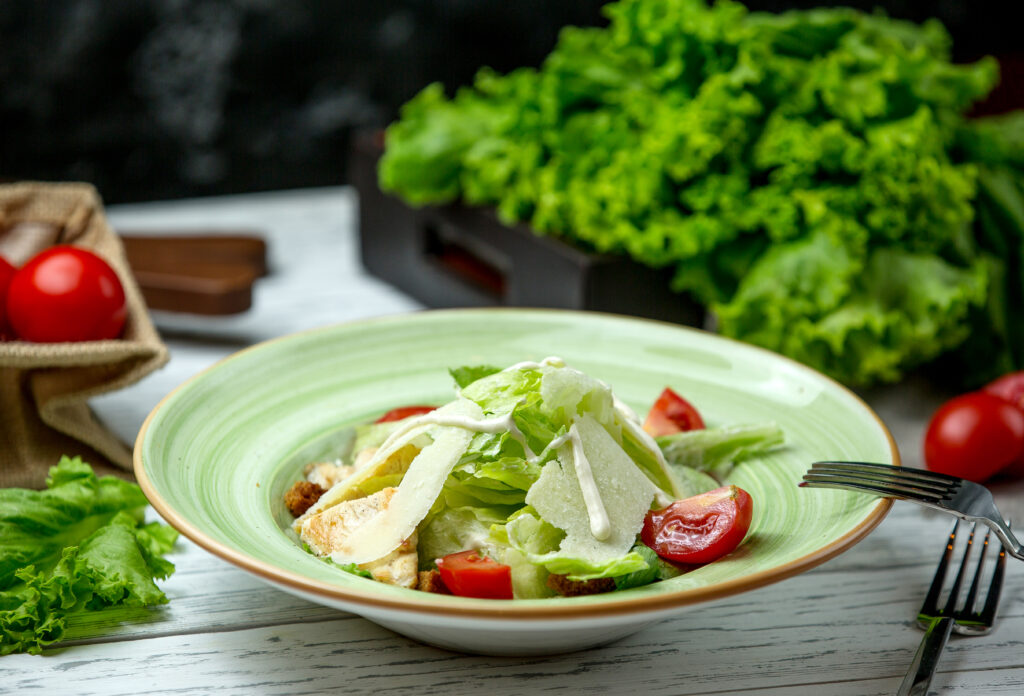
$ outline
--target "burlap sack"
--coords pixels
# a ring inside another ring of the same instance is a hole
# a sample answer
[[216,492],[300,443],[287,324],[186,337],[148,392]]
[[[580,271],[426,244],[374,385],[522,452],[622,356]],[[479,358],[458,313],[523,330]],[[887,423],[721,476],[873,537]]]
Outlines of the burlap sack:
[[142,296],[130,272],[120,240],[106,221],[100,198],[92,185],[73,183],[54,184],[31,182],[0,186],[0,254],[17,266],[48,245],[65,243],[88,248],[104,258],[119,275],[128,303],[128,318],[120,340],[41,344],[22,341],[0,341],[0,487],[43,488],[48,469],[63,455],[80,456],[101,472],[127,476],[131,466],[131,449],[97,419],[88,405],[88,398],[132,384],[167,362],[168,354],[148,316]]

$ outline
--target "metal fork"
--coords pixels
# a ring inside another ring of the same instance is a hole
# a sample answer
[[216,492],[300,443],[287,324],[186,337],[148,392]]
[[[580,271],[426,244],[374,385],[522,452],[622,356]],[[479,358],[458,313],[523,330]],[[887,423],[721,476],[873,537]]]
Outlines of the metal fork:
[[990,491],[985,487],[967,480],[925,470],[873,463],[832,461],[822,461],[813,464],[799,485],[803,487],[822,487],[861,491],[912,502],[953,514],[965,520],[984,523],[997,535],[1006,551],[1015,558],[1024,560],[1024,549],[1000,514]]
[[961,563],[946,603],[940,608],[939,599],[945,580],[959,525],[957,521],[948,539],[929,590],[918,614],[917,622],[926,632],[909,670],[898,692],[897,696],[924,696],[927,692],[941,653],[952,631],[967,635],[979,635],[991,632],[1000,595],[1005,568],[1006,554],[1004,548],[999,549],[997,563],[992,575],[983,607],[976,612],[975,608],[991,532],[987,532],[971,585],[960,609],[957,604],[969,562],[977,524],[973,525]]

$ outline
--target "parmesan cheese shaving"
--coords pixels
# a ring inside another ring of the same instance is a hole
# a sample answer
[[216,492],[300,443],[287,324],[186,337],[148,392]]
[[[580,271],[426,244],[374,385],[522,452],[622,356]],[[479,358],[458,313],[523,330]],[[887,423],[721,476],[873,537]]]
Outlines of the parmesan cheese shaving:
[[[396,492],[385,509],[361,526],[356,534],[350,536],[332,550],[331,559],[338,563],[366,563],[382,558],[395,549],[414,533],[440,493],[446,478],[465,452],[475,433],[470,429],[453,426],[436,426],[432,433],[434,441],[423,449],[411,463]],[[479,419],[483,416],[482,410],[473,402],[461,399],[445,406],[447,415]]]
[[526,497],[526,503],[534,507],[542,518],[567,533],[558,550],[558,556],[577,558],[597,565],[616,559],[628,553],[634,544],[657,488],[636,466],[600,423],[588,414],[578,418],[575,426],[610,525],[608,536],[604,539],[595,539],[586,501],[574,467],[571,441],[563,443],[559,450],[558,459],[548,463]]

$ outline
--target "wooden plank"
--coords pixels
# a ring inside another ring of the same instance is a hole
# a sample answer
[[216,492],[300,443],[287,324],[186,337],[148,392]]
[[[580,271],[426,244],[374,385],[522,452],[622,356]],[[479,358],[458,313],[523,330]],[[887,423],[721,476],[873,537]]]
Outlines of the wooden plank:
[[[48,657],[12,656],[4,659],[4,683],[15,694],[31,687],[43,666],[59,674],[68,693],[95,694],[133,693],[142,677],[148,694],[197,693],[206,689],[242,693],[388,693],[447,694],[459,693],[522,694],[571,687],[574,692],[708,694],[803,687],[802,693],[828,685],[829,693],[893,693],[909,662],[921,633],[898,621],[883,619],[889,609],[884,604],[849,623],[850,607],[827,608],[813,600],[801,615],[807,623],[790,622],[789,628],[751,628],[779,618],[770,592],[759,612],[748,606],[719,607],[719,611],[696,612],[689,619],[666,622],[609,647],[576,654],[530,659],[478,657],[446,652],[408,641],[360,619],[271,626],[221,633],[161,637],[110,644],[84,645],[51,653]],[[944,656],[939,683],[946,693],[969,693],[981,683],[996,687],[1020,683],[1024,670],[1020,659],[1007,661],[1024,637],[1024,621],[1017,619],[990,638],[955,638]]]

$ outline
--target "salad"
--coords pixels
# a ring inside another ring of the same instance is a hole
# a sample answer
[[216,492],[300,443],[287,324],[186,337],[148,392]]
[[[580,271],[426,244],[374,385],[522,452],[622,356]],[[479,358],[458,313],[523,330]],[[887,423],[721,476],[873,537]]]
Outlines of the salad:
[[774,423],[706,428],[698,410],[667,387],[643,421],[600,381],[553,357],[506,367],[474,366],[452,370],[457,398],[439,407],[411,406],[391,411],[373,423],[358,426],[352,450],[336,461],[312,463],[284,499],[295,518],[292,527],[307,550],[345,570],[386,583],[433,592],[499,599],[569,596],[626,589],[666,579],[731,552],[742,540],[751,522],[753,502],[747,491],[720,483],[733,463],[782,444],[782,433]]

